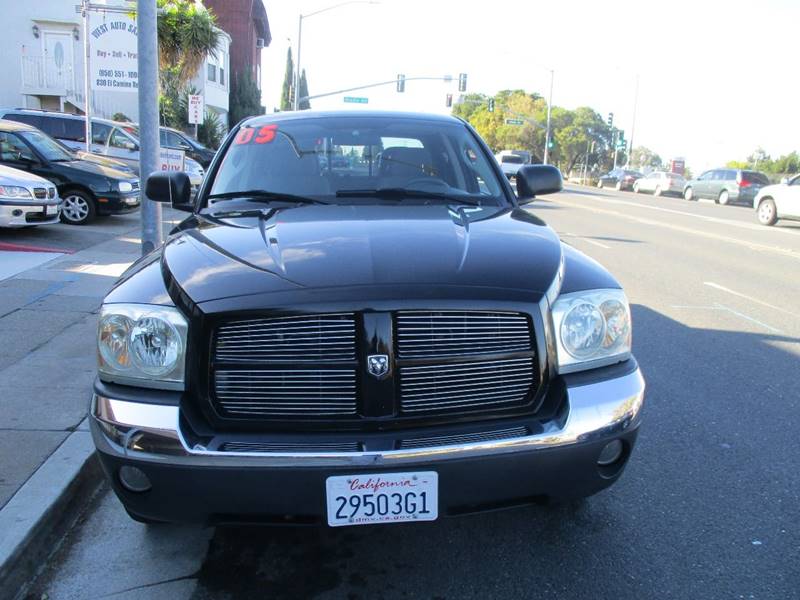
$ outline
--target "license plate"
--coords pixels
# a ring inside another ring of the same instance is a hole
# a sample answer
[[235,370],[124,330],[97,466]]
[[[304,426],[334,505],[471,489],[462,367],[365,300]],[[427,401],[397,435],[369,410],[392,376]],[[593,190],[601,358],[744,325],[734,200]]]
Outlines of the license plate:
[[58,209],[59,208],[55,205],[50,205],[45,207],[45,211],[44,211],[46,215],[52,215],[57,213]]
[[437,520],[438,514],[438,472],[409,472],[407,473],[384,473],[329,477],[326,481],[326,492],[328,525],[333,527],[341,526]]

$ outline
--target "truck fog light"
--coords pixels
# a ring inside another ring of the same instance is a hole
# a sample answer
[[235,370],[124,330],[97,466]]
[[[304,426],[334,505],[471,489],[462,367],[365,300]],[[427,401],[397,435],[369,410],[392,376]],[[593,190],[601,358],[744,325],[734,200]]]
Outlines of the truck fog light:
[[605,446],[598,457],[597,464],[601,466],[607,466],[613,464],[621,457],[623,450],[623,443],[619,440],[613,440]]
[[148,491],[152,486],[150,481],[146,474],[140,469],[136,467],[126,465],[119,468],[119,478],[122,485],[128,490],[132,492],[140,493]]

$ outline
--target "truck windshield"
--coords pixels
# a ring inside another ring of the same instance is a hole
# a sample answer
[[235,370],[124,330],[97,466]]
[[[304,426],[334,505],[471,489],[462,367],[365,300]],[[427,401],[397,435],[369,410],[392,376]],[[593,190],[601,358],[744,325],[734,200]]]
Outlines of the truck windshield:
[[[489,161],[469,130],[461,124],[414,119],[361,116],[331,116],[271,121],[263,119],[247,124],[239,130],[226,152],[210,189],[210,197],[230,199],[239,191],[255,190],[313,198],[324,203],[377,202],[424,202],[437,198],[492,205],[504,205],[503,189]],[[402,190],[419,193],[403,196]],[[392,190],[383,195],[381,190]]]

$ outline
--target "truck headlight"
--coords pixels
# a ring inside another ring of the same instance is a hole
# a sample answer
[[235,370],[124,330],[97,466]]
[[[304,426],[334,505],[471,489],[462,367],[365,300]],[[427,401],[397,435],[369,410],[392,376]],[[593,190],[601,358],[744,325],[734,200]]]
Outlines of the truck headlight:
[[558,370],[561,374],[603,366],[623,361],[630,357],[631,349],[631,324],[629,304],[622,290],[614,289],[602,289],[560,295],[553,306],[552,316],[557,345]]
[[98,369],[101,380],[123,384],[164,389],[184,389],[185,357],[188,323],[177,308],[149,305],[127,304],[111,304],[102,306],[98,328]]
[[123,193],[130,192],[134,189],[132,183],[125,181],[120,181],[122,182],[118,182],[118,187],[119,191]]

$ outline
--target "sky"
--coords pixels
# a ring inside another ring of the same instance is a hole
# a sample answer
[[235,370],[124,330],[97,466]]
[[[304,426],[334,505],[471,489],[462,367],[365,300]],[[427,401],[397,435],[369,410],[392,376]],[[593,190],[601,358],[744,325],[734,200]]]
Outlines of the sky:
[[[796,69],[800,0],[721,1],[713,0],[616,0],[572,1],[510,0],[483,3],[448,0],[379,0],[375,3],[355,2],[303,19],[301,65],[306,71],[311,95],[393,79],[401,72],[408,77],[453,75],[453,81],[408,81],[405,93],[397,93],[393,85],[345,94],[368,97],[366,108],[447,113],[445,94],[458,95],[456,79],[460,72],[468,75],[467,91],[493,94],[502,89],[522,89],[548,97],[551,71],[554,71],[553,104],[571,109],[589,105],[604,116],[613,111],[615,125],[625,130],[625,137],[658,153],[664,159],[683,157],[695,172],[745,158],[761,145],[772,157],[800,149],[800,121],[796,117],[800,89]],[[279,103],[289,45],[296,58],[299,16],[338,4],[341,0],[264,0],[272,33],[272,44],[262,52],[262,102],[270,113]],[[344,93],[311,101],[313,109],[361,109],[365,106],[343,103]]]

